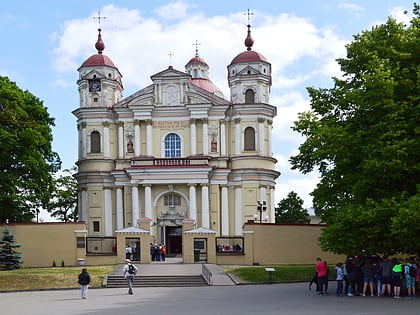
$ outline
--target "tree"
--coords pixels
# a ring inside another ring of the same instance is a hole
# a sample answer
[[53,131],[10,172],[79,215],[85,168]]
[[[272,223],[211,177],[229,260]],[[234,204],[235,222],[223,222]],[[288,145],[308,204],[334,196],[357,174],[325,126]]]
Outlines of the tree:
[[15,243],[15,237],[5,225],[3,232],[3,236],[0,242],[0,265],[2,265],[3,269],[11,270],[16,269],[20,269],[22,263],[21,258],[21,253],[15,251],[15,248],[19,248],[21,245]]
[[418,218],[420,209],[419,197],[420,159],[420,111],[419,103],[420,43],[419,6],[415,3],[413,17],[409,26],[397,23],[392,17],[385,23],[355,36],[353,42],[347,45],[347,58],[337,59],[343,73],[343,79],[333,78],[334,88],[308,88],[311,101],[311,111],[301,114],[292,128],[306,138],[304,143],[300,145],[298,154],[290,158],[292,168],[305,173],[318,170],[322,179],[313,192],[315,213],[328,225],[322,232],[320,239],[322,249],[341,254],[351,254],[360,252],[364,249],[371,252],[392,254],[401,251],[415,254],[420,249],[410,246],[414,238],[420,241],[414,232],[419,230],[416,220],[409,221],[402,218]]
[[29,92],[19,89],[16,84],[5,77],[0,77],[0,221],[27,222],[31,220],[39,209],[47,204],[53,188],[53,179],[52,174],[60,168],[60,160],[57,153],[53,152],[51,144],[53,138],[51,128],[54,124],[54,119],[49,116],[47,109],[39,99]]
[[310,217],[308,211],[302,207],[304,201],[298,196],[296,192],[292,191],[288,193],[287,197],[281,200],[278,204],[277,208],[275,208],[275,219],[276,223],[310,223]]
[[74,167],[70,170],[67,169],[63,170],[63,174],[58,177],[55,181],[55,189],[52,194],[52,197],[50,203],[47,208],[48,212],[51,212],[51,215],[60,219],[61,221],[66,222],[72,221],[74,222],[78,220],[78,215],[77,200],[78,196],[77,189],[77,182],[73,175],[76,171],[76,167]]

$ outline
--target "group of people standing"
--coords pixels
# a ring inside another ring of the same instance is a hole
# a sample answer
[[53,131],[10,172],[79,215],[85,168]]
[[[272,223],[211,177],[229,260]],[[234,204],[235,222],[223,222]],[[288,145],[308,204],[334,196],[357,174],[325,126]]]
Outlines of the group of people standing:
[[[416,284],[418,285],[420,281],[420,271],[413,257],[404,260],[396,258],[390,260],[386,255],[382,257],[365,257],[361,258],[355,257],[349,257],[345,263],[338,263],[334,269],[334,277],[337,283],[336,296],[387,296],[398,299],[404,294],[407,298],[416,298]],[[312,280],[317,283],[317,293],[321,295],[328,295],[328,276],[329,270],[327,262],[317,258],[317,262],[315,267],[316,273],[316,278]]]
[[150,250],[151,260],[154,261],[165,261],[166,257],[166,246],[163,244],[159,244],[159,245],[150,243]]
[[135,261],[140,261],[140,250],[138,245],[136,244],[138,243],[133,243],[132,245],[128,244],[127,243],[125,251],[126,253],[126,259],[129,259]]

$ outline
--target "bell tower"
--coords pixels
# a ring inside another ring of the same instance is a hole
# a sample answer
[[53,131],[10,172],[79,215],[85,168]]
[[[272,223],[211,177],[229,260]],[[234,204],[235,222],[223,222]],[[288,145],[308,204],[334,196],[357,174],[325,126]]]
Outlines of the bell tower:
[[79,74],[79,78],[77,82],[79,91],[80,101],[80,108],[93,107],[107,107],[119,102],[122,98],[122,94],[123,88],[121,80],[122,76],[118,69],[114,64],[110,58],[103,54],[105,46],[102,40],[100,27],[98,30],[98,38],[95,47],[97,49],[97,53],[88,58],[81,66],[78,70]]

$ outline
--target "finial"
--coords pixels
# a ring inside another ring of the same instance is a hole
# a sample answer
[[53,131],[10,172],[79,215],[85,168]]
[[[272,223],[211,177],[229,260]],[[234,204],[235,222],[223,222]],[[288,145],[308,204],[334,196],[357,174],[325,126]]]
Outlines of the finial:
[[197,57],[199,57],[198,48],[199,45],[201,45],[201,43],[198,43],[197,39],[195,43],[192,44],[196,46],[195,55]]
[[102,40],[101,35],[101,30],[102,29],[98,28],[98,37],[97,41],[95,45],[95,47],[98,51],[98,54],[102,54],[102,53],[105,48],[105,46]]
[[170,66],[169,67],[173,66],[172,65],[172,57],[174,54],[170,51],[168,55],[170,60]]
[[251,50],[254,43],[254,42],[251,36],[251,29],[250,31],[251,25],[248,24],[247,27],[248,27],[247,36],[244,42],[246,47],[247,47],[248,52],[249,51]]
[[251,13],[248,7],[247,12],[246,12],[243,14],[249,16],[247,17],[248,19],[248,26],[250,23],[250,16],[255,14],[252,12]]

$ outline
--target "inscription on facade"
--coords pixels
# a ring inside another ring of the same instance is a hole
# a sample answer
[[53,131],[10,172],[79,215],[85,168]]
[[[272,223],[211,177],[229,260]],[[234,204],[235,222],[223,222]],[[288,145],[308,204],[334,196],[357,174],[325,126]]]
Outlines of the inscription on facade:
[[178,129],[189,128],[190,126],[190,125],[189,121],[154,121],[153,124],[153,128],[172,129]]

